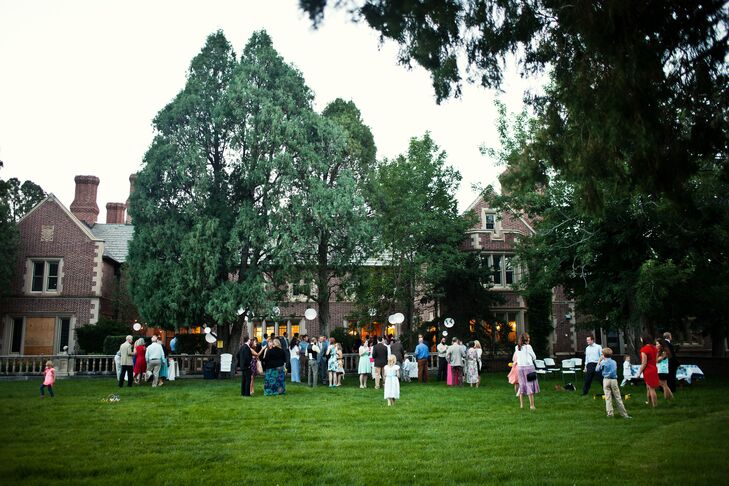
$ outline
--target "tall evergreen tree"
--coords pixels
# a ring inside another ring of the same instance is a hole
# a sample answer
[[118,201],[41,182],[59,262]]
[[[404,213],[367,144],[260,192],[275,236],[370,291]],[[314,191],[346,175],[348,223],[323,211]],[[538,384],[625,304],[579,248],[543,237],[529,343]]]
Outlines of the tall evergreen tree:
[[135,222],[135,237],[130,246],[129,264],[132,295],[143,319],[167,327],[204,323],[217,324],[231,351],[237,347],[244,316],[269,316],[277,286],[270,285],[281,256],[291,251],[290,239],[284,230],[285,215],[280,202],[292,182],[294,161],[299,156],[310,117],[312,96],[300,73],[285,62],[273,47],[270,37],[264,32],[256,32],[249,40],[239,61],[222,32],[210,35],[201,52],[192,60],[185,88],[155,118],[156,137],[147,153],[132,196],[130,210]]
[[291,219],[288,228],[297,250],[286,274],[295,285],[295,294],[303,294],[318,304],[321,333],[328,333],[330,326],[330,301],[334,296],[343,297],[346,292],[346,284],[352,273],[370,255],[373,237],[373,222],[365,198],[365,184],[374,166],[376,149],[371,132],[361,119],[360,112],[354,103],[338,99],[328,105],[321,116],[314,114],[306,144],[308,150],[294,163],[297,176],[293,184],[289,204]]

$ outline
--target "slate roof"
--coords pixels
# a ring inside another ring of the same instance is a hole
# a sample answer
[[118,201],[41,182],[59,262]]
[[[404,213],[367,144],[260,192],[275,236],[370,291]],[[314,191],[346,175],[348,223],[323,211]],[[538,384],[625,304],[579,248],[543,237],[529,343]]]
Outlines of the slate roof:
[[105,248],[103,256],[109,257],[120,263],[124,263],[127,257],[129,242],[132,239],[134,231],[134,226],[125,224],[95,224],[91,229],[93,235],[105,241]]

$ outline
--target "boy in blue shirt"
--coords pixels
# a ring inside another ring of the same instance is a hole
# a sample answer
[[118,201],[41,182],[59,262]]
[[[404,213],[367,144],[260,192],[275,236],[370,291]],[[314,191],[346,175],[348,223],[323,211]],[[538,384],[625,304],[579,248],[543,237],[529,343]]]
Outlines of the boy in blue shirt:
[[632,418],[627,412],[622,401],[620,389],[617,380],[617,365],[612,358],[613,353],[611,348],[605,347],[596,367],[596,371],[601,373],[603,377],[603,387],[605,395],[607,417],[613,417],[613,405],[612,400],[615,399],[620,413],[624,418],[628,419]]

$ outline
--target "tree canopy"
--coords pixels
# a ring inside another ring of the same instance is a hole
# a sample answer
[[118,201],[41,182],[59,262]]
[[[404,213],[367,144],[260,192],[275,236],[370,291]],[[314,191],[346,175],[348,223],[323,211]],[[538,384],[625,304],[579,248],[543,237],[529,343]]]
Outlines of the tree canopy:
[[[14,266],[8,262],[14,262],[19,246],[19,235],[17,227],[17,223],[27,212],[44,199],[46,195],[40,186],[28,180],[21,183],[17,178],[11,178],[6,180],[0,179],[0,261],[7,263],[0,265],[0,295],[6,294],[9,290],[11,280],[13,276]],[[0,170],[4,166],[0,160]]]
[[[513,57],[519,63],[523,76],[546,71],[551,82],[544,93],[530,98],[534,108],[542,114],[543,137],[552,143],[551,162],[580,194],[580,204],[598,209],[614,188],[627,186],[648,194],[658,192],[679,199],[685,195],[684,184],[699,168],[702,160],[717,158],[723,161],[722,173],[727,174],[727,55],[729,51],[729,8],[724,0],[626,2],[622,0],[593,1],[499,0],[405,2],[390,0],[354,0],[335,3],[380,33],[382,39],[391,39],[401,45],[399,62],[408,65],[414,62],[430,71],[437,100],[459,94],[464,79],[492,88],[501,86],[506,62]],[[300,6],[316,23],[322,20],[328,0],[300,0]]]

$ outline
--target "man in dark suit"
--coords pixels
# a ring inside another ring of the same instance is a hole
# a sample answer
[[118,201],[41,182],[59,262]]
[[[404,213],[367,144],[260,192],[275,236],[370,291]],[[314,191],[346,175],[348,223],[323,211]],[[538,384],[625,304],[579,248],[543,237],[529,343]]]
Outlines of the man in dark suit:
[[243,335],[243,344],[238,353],[238,362],[241,369],[242,375],[241,395],[245,397],[250,397],[250,391],[252,375],[251,367],[252,357],[252,353],[249,344],[249,339],[247,335]]
[[380,389],[380,382],[382,378],[382,374],[383,368],[387,365],[388,355],[388,350],[383,341],[383,337],[379,335],[377,344],[373,348],[372,354],[374,369],[375,388]]
[[668,364],[669,368],[669,375],[667,381],[670,390],[675,393],[676,389],[676,376],[677,370],[679,366],[679,362],[676,356],[676,352],[674,347],[672,343],[672,336],[670,332],[665,332],[663,336],[668,346],[670,352],[670,356]]

